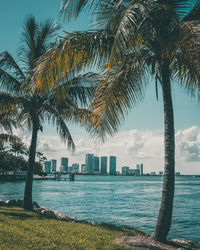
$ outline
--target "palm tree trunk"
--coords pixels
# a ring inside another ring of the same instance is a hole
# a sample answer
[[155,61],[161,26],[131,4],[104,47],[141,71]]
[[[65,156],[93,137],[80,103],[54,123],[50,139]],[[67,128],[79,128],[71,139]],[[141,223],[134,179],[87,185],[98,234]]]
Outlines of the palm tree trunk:
[[33,209],[32,200],[32,192],[33,174],[35,160],[36,150],[37,141],[38,127],[37,122],[33,122],[32,137],[30,149],[29,155],[29,159],[28,164],[29,162],[28,171],[25,187],[24,196],[24,209],[28,210],[32,210]]
[[174,194],[175,176],[174,171],[175,173],[175,144],[174,123],[173,106],[172,102],[171,91],[170,79],[169,64],[165,63],[161,68],[162,80],[163,104],[164,102],[164,138],[165,156],[164,177],[163,184],[162,197],[161,204],[156,227],[155,231],[152,237],[157,240],[162,241],[166,241],[167,236],[171,226],[173,206]]

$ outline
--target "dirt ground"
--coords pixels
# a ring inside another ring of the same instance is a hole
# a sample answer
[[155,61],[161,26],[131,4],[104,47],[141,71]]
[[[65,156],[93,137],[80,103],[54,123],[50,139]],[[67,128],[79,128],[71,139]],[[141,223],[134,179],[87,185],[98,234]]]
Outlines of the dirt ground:
[[131,247],[137,247],[137,249],[141,249],[160,250],[186,250],[184,249],[192,250],[194,249],[195,250],[199,249],[200,250],[200,244],[197,243],[193,241],[179,240],[174,239],[170,239],[165,243],[161,243],[152,239],[151,239],[150,235],[146,235],[142,236],[137,236],[133,237],[129,236],[121,237],[116,239],[116,243],[121,244],[127,245]]

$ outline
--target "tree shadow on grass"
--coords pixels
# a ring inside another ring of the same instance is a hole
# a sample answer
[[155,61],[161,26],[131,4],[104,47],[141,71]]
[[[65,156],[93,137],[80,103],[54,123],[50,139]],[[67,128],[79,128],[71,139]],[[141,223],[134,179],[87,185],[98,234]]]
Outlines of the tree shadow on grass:
[[97,224],[103,228],[113,231],[118,232],[122,232],[126,234],[127,235],[144,235],[144,233],[140,231],[130,227],[126,226],[119,226],[107,223],[106,223]]
[[16,219],[23,220],[33,218],[36,216],[26,213],[21,212],[23,213],[15,212],[13,212],[1,211],[0,214],[11,217],[16,217]]

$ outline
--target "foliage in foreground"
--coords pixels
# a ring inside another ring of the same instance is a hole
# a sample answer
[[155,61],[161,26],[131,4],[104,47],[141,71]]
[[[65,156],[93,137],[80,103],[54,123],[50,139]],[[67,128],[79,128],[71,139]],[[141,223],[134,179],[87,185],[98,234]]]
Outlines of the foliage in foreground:
[[125,235],[134,235],[140,233],[133,230],[122,227],[118,227],[105,225],[91,225],[83,223],[62,222],[53,219],[49,219],[35,213],[24,211],[17,208],[0,208],[0,243],[1,249],[110,249],[130,249],[130,248],[120,245],[115,244],[114,241],[117,237]]

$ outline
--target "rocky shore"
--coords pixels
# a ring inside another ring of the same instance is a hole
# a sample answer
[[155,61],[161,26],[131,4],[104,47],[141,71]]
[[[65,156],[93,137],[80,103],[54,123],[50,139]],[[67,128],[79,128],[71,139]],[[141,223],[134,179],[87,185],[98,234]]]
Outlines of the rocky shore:
[[[33,212],[35,212],[44,216],[55,219],[64,221],[79,222],[76,218],[77,217],[73,217],[63,214],[59,213],[61,212],[54,211],[45,207],[41,206],[38,205],[37,202],[34,201],[33,204]],[[23,200],[18,200],[12,199],[14,200],[8,200],[6,201],[0,200],[0,206],[17,207],[23,208]]]

